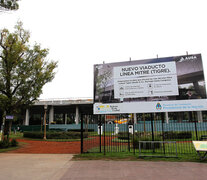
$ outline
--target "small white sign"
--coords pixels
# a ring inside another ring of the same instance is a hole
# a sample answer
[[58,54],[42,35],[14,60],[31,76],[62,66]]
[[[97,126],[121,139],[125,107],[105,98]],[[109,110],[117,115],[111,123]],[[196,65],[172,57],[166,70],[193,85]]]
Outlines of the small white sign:
[[6,119],[9,120],[13,120],[14,116],[12,115],[6,115]]

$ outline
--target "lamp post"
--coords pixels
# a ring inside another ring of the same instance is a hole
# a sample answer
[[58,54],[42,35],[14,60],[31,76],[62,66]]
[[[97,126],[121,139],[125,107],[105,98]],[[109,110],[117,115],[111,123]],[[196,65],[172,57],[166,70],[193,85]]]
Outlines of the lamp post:
[[46,140],[46,117],[47,109],[47,105],[44,105],[44,140]]

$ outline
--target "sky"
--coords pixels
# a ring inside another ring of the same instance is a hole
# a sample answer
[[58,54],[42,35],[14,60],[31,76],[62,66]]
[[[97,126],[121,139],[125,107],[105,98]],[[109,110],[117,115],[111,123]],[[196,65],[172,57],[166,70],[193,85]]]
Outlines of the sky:
[[58,61],[58,66],[55,77],[52,82],[46,84],[43,88],[43,93],[39,99],[62,98],[93,98],[93,65],[96,64],[116,62],[132,60],[139,60],[160,57],[179,56],[181,55],[202,53],[202,55],[205,77],[207,72],[207,29],[206,20],[207,14],[206,7],[207,3],[206,0],[110,0],[28,0],[21,0],[19,3],[20,9],[14,12],[0,13],[0,29],[6,28],[13,32],[13,28],[18,20],[22,21],[24,29],[30,30],[31,35],[30,44],[39,43],[42,48],[49,48],[49,53],[47,60],[51,60]]

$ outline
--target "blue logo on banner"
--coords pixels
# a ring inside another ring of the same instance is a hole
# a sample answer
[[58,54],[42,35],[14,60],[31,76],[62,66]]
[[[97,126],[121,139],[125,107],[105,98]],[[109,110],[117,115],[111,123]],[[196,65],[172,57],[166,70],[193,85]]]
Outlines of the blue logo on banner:
[[162,108],[161,104],[159,103],[157,103],[156,108],[157,110],[161,110]]

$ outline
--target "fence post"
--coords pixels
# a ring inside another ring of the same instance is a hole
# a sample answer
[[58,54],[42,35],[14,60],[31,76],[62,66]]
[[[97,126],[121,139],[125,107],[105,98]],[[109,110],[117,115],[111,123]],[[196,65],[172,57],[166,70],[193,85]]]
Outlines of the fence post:
[[[154,135],[153,122],[153,113],[150,113],[151,124],[152,136],[152,141],[154,141]],[[154,145],[153,144],[153,154],[155,151]]]
[[192,112],[193,114],[194,123],[195,127],[196,136],[196,140],[198,140],[198,136],[197,127],[197,122],[196,124],[197,121],[195,116],[195,112]]
[[98,125],[99,130],[99,134],[100,146],[100,154],[101,152],[101,142],[102,144],[101,139],[101,135],[102,137],[101,132],[101,128],[102,124],[100,116],[102,115],[98,115],[98,123],[99,127]]
[[127,123],[128,127],[128,150],[130,153],[130,138],[129,127],[129,123]]
[[83,115],[81,113],[81,153],[83,153]]
[[152,137],[152,141],[154,141],[154,134],[153,121],[153,114],[151,113],[150,115],[151,119],[150,117],[151,121],[151,125]]
[[104,155],[106,155],[106,151],[105,146],[106,145],[105,140],[105,133],[106,129],[105,118],[105,114],[104,117]]
[[165,116],[164,112],[162,113],[161,114],[162,127],[162,131],[163,143],[163,149],[165,155],[165,145],[164,140],[165,142],[164,131],[164,124]]
[[[134,125],[135,127],[135,121],[133,124],[133,141],[132,139],[133,147],[134,154],[135,156],[135,152],[134,139],[135,129]],[[135,113],[135,115],[136,115],[136,114]]]

